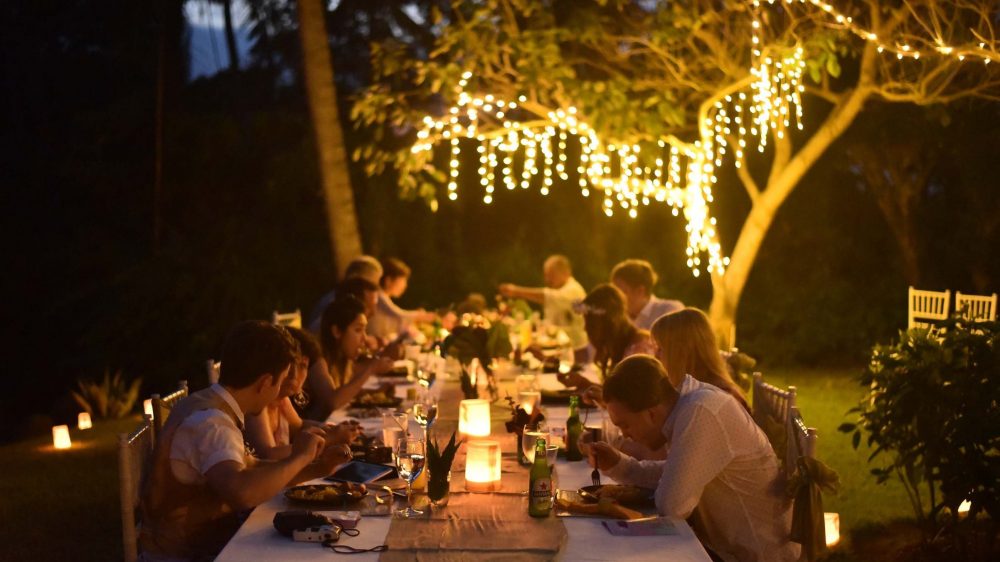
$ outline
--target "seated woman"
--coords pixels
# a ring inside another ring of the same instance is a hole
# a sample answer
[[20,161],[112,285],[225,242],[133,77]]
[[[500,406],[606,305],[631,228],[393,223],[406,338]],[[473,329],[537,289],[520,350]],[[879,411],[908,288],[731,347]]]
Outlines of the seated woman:
[[791,505],[783,493],[784,479],[769,441],[746,410],[729,393],[688,376],[683,376],[679,388],[675,388],[662,364],[651,356],[639,355],[622,360],[607,380],[603,390],[609,416],[625,435],[653,450],[666,446],[669,452],[664,461],[639,461],[602,442],[593,443],[589,448],[589,461],[616,482],[654,488],[657,510],[661,515],[690,520],[696,533],[705,546],[720,559],[728,561],[792,561],[798,559],[799,547],[790,541]]
[[699,381],[710,384],[727,392],[749,412],[750,407],[740,388],[733,380],[727,367],[720,354],[715,335],[707,317],[702,311],[695,308],[687,308],[663,315],[652,324],[651,333],[656,350],[655,355],[666,369],[669,379],[675,388],[679,388],[686,375],[690,375]]
[[[641,353],[650,354],[655,350],[649,332],[636,327],[627,315],[624,294],[612,284],[600,284],[591,291],[578,307],[584,316],[584,327],[589,341],[594,350],[594,361],[600,370],[602,381],[615,365],[626,357]],[[591,381],[574,370],[569,373],[560,376],[560,381],[569,386],[575,386],[579,389],[588,389],[583,397],[586,402],[600,401],[600,385],[593,385]]]
[[437,315],[422,309],[406,310],[398,306],[393,300],[402,296],[407,288],[411,270],[404,262],[396,258],[389,258],[382,261],[383,274],[380,278],[377,308],[368,328],[369,333],[379,338],[386,339],[393,339],[407,330],[415,322],[432,322]]
[[307,411],[307,419],[324,421],[332,411],[348,404],[360,393],[369,376],[385,373],[393,367],[393,359],[377,357],[359,363],[365,343],[367,320],[362,302],[350,295],[336,298],[323,313],[320,329],[321,358],[310,367],[306,382],[306,388],[310,396],[311,403]]
[[298,344],[298,353],[292,365],[288,376],[283,380],[277,399],[269,404],[258,414],[247,414],[245,428],[247,440],[259,459],[282,459],[291,454],[293,437],[304,427],[317,427],[323,431],[323,437],[327,442],[347,445],[358,436],[358,428],[352,424],[342,424],[338,426],[329,426],[310,421],[303,421],[295,407],[308,398],[303,391],[303,385],[311,364],[315,363],[320,357],[319,345],[311,335],[303,330],[292,327],[285,328]]

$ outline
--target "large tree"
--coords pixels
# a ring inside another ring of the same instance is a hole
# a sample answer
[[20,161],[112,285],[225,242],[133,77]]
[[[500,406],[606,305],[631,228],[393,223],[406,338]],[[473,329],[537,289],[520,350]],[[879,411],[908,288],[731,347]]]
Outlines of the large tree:
[[[858,117],[870,99],[920,104],[945,103],[964,96],[999,97],[998,42],[993,33],[995,6],[988,0],[857,1],[836,7],[821,0],[770,2],[598,0],[458,0],[435,19],[436,47],[425,55],[390,41],[374,46],[375,82],[354,107],[356,121],[377,131],[372,145],[363,150],[369,174],[393,168],[404,194],[419,194],[436,206],[441,183],[447,182],[449,198],[459,197],[461,150],[479,144],[484,201],[490,203],[496,186],[579,184],[582,194],[603,193],[605,212],[637,213],[645,204],[668,203],[688,220],[688,266],[711,274],[713,291],[710,315],[723,342],[729,336],[745,284],[776,213],[813,165]],[[721,239],[710,211],[716,179],[732,165],[750,209],[733,242]],[[431,147],[452,146],[446,167],[439,166]]]
[[351,260],[362,253],[362,248],[349,172],[347,156],[336,99],[336,92],[328,38],[325,25],[325,10],[320,0],[299,0],[297,5],[299,18],[299,33],[302,44],[305,81],[312,117],[324,196],[326,203],[328,224],[331,247],[338,274],[342,274]]

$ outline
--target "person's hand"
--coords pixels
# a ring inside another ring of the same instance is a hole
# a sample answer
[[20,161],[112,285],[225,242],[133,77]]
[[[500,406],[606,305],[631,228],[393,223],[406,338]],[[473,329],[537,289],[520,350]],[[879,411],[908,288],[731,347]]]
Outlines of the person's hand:
[[320,454],[325,444],[325,440],[321,435],[323,431],[316,428],[305,428],[297,434],[292,444],[292,457],[304,457],[310,462],[316,459]]
[[581,400],[586,404],[591,405],[595,405],[601,408],[605,408],[605,403],[603,397],[603,389],[602,385],[592,384],[588,387],[585,390],[581,395]]
[[499,285],[498,290],[501,295],[508,298],[513,297],[515,285],[508,283],[503,283]]
[[317,461],[320,468],[327,473],[332,473],[335,467],[352,460],[352,453],[349,445],[337,443],[329,443],[322,451]]
[[361,432],[360,424],[357,421],[349,420],[336,425],[329,425],[325,426],[326,438],[327,443],[338,444],[345,444],[349,445],[353,442],[360,436]]
[[575,387],[579,389],[585,389],[594,384],[590,380],[585,377],[577,370],[572,370],[566,373],[557,373],[557,380],[568,387]]
[[615,467],[621,461],[621,453],[613,447],[602,441],[598,441],[590,444],[588,448],[588,461],[591,466],[605,472]]
[[382,348],[378,355],[393,360],[398,360],[404,357],[404,346],[398,339]]

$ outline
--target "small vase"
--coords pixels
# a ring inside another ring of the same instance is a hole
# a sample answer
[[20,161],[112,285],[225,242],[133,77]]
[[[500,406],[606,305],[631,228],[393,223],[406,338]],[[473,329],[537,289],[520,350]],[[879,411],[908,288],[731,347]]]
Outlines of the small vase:
[[443,507],[447,506],[449,499],[451,474],[450,470],[441,474],[432,472],[429,477],[428,488],[428,494],[432,504],[435,507]]

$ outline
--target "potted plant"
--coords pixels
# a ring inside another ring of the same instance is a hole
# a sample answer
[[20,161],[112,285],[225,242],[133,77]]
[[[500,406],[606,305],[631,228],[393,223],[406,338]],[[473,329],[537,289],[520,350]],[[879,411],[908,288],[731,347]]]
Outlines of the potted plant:
[[509,394],[505,397],[511,409],[511,419],[505,422],[505,427],[508,433],[513,433],[517,435],[517,441],[518,459],[521,464],[527,464],[527,460],[524,454],[521,444],[525,426],[529,424],[537,424],[545,419],[539,407],[534,408],[530,414],[523,408],[517,404]]
[[446,506],[449,498],[451,466],[461,442],[456,442],[456,433],[453,432],[447,444],[442,449],[436,440],[427,439],[427,467],[429,471],[428,486],[428,496],[434,506],[439,507]]
[[478,360],[480,366],[486,374],[488,387],[492,401],[498,400],[495,380],[492,372],[491,365],[494,358],[507,357],[514,351],[511,345],[507,326],[501,322],[492,323],[482,315],[465,314],[442,344],[442,354],[456,358],[462,366],[461,381],[464,396],[468,399],[478,398],[478,380],[473,381],[474,360]]

